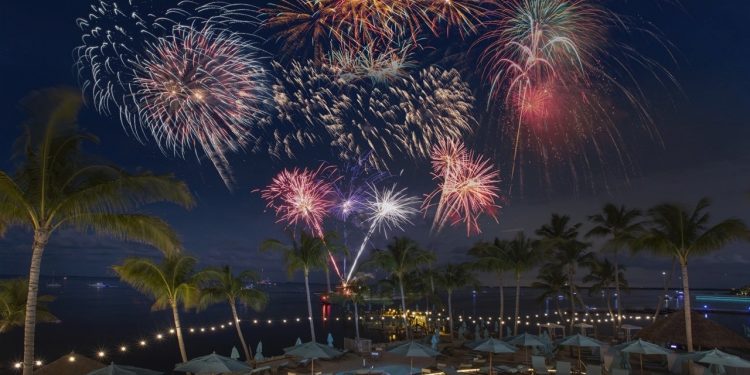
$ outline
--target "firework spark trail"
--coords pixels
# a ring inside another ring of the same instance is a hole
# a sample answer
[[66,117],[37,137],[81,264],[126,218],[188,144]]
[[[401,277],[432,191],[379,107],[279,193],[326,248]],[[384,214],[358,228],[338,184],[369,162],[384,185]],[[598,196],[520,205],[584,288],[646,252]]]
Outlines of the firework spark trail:
[[323,238],[324,234],[322,223],[335,205],[335,195],[334,184],[337,178],[333,177],[336,168],[322,165],[318,169],[312,170],[295,168],[291,170],[285,169],[275,176],[270,184],[264,189],[260,190],[262,196],[267,202],[267,206],[275,211],[277,218],[277,222],[284,222],[289,226],[304,224],[313,234]]
[[649,71],[662,85],[662,77],[677,86],[673,76],[653,59],[645,57],[612,36],[614,31],[629,34],[640,32],[657,41],[662,48],[666,46],[652,30],[638,28],[625,17],[614,13],[593,2],[578,0],[510,0],[497,3],[487,14],[486,30],[478,41],[485,46],[480,59],[484,67],[484,75],[491,85],[492,99],[504,98],[508,125],[501,128],[511,142],[512,154],[509,189],[524,160],[539,161],[543,167],[542,173],[549,176],[549,169],[557,162],[570,168],[576,177],[579,162],[589,171],[594,160],[605,171],[605,146],[612,149],[623,169],[629,161],[621,133],[613,118],[619,103],[630,107],[634,121],[656,140],[661,140],[646,107],[646,99],[630,66]]
[[439,181],[438,188],[426,196],[422,206],[424,212],[433,206],[432,201],[439,196],[432,228],[440,232],[447,224],[452,226],[462,222],[466,224],[467,236],[481,232],[478,219],[483,213],[497,221],[497,211],[501,208],[495,201],[500,198],[499,190],[499,173],[489,161],[466,149],[464,145],[455,141],[448,140],[438,143],[433,149],[432,160],[433,174],[434,178]]
[[354,260],[345,280],[345,284],[350,281],[356,269],[358,261],[363,253],[366,246],[369,242],[371,237],[376,231],[380,231],[385,234],[389,231],[395,229],[402,230],[406,224],[411,224],[411,218],[418,213],[418,198],[407,195],[405,189],[398,190],[395,184],[389,188],[378,189],[372,186],[366,206],[366,209],[368,217],[366,221],[370,223],[369,228],[357,252]]
[[281,74],[273,89],[273,104],[268,106],[277,109],[273,119],[278,120],[271,136],[257,147],[267,147],[269,154],[293,157],[295,149],[316,144],[325,144],[332,146],[338,158],[345,161],[359,160],[366,156],[369,165],[387,171],[389,162],[396,156],[406,155],[415,159],[428,156],[432,145],[443,138],[460,138],[472,132],[476,122],[473,116],[473,95],[457,71],[430,67],[403,78],[397,79],[385,86],[365,80],[351,78],[348,71],[344,71],[335,65],[308,63],[293,62],[288,70],[276,65]]
[[258,22],[253,8],[247,5],[218,2],[199,3],[183,0],[174,8],[140,10],[138,4],[109,2],[102,0],[91,6],[91,12],[87,17],[78,19],[77,23],[82,32],[82,44],[74,50],[79,80],[84,91],[97,111],[105,115],[117,114],[125,130],[142,142],[146,136],[154,139],[162,151],[181,156],[190,148],[199,158],[201,151],[209,158],[229,188],[232,180],[226,153],[243,148],[257,119],[262,113],[260,105],[267,92],[260,50],[254,46],[258,38],[252,34],[229,31],[238,24],[256,27]]

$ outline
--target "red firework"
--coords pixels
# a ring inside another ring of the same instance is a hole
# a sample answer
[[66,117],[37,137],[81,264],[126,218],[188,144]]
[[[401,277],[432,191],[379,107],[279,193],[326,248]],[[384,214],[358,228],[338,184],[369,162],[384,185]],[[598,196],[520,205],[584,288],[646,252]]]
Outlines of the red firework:
[[482,214],[486,214],[497,221],[497,214],[500,206],[495,202],[500,199],[499,182],[499,173],[488,160],[466,149],[464,145],[455,141],[442,141],[433,148],[432,157],[433,175],[435,179],[439,181],[438,188],[427,196],[423,204],[423,210],[427,210],[432,204],[433,199],[439,196],[433,226],[439,231],[447,224],[452,226],[462,222],[466,224],[467,236],[481,231],[478,220]]
[[269,185],[261,191],[261,196],[268,202],[267,206],[275,210],[279,222],[286,222],[288,226],[303,224],[317,236],[323,237],[323,221],[330,213],[336,202],[335,190],[334,185],[336,179],[331,177],[335,171],[332,167],[322,166],[315,170],[301,169],[295,168],[291,170],[286,169],[277,174]]

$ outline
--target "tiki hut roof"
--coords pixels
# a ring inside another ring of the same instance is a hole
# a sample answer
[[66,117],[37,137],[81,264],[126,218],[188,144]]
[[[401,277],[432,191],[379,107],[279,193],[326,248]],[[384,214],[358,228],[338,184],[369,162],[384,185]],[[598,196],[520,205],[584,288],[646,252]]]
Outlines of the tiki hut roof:
[[[700,314],[695,312],[691,312],[693,343],[694,346],[706,349],[719,348],[727,348],[750,349],[750,342],[738,334],[725,327],[720,324],[705,318]],[[685,345],[686,341],[684,311],[677,311],[664,318],[658,319],[655,322],[639,331],[635,337],[649,341],[659,343],[673,343]]]
[[78,354],[72,353],[61,357],[33,372],[36,375],[85,375],[91,372],[105,367],[105,365],[100,362]]

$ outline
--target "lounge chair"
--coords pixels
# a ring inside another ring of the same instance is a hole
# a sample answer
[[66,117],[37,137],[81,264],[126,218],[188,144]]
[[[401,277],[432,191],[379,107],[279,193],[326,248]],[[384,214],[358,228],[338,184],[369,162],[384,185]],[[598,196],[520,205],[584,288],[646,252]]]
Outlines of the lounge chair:
[[629,375],[629,370],[626,369],[614,368],[612,369],[611,370],[611,375]]
[[602,368],[601,366],[593,365],[588,365],[587,368],[586,374],[589,375],[602,375]]
[[535,373],[538,374],[548,374],[549,372],[546,366],[545,362],[545,358],[541,356],[533,356],[531,357],[532,363],[532,369],[533,367]]
[[562,361],[557,361],[556,364],[556,374],[559,375],[570,375],[571,371],[571,364],[570,362]]

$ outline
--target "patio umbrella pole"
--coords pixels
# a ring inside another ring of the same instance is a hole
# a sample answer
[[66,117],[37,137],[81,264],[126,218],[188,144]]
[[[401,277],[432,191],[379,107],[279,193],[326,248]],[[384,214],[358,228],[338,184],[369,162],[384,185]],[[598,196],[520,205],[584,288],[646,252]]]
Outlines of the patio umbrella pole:
[[640,365],[641,375],[643,375],[644,371],[643,373],[643,355],[641,352],[639,355]]
[[492,362],[493,354],[491,351],[489,354],[489,371],[488,369],[489,375],[492,375],[492,371],[493,369]]

